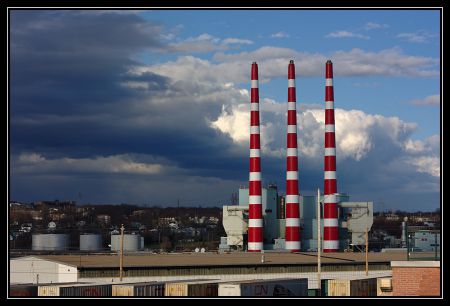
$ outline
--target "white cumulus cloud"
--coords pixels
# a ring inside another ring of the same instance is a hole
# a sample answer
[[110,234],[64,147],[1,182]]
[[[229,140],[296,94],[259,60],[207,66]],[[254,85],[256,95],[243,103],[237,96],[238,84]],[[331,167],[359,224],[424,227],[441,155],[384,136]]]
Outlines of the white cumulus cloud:
[[366,39],[370,39],[370,37],[365,35],[355,33],[348,31],[342,30],[340,31],[332,32],[326,35],[325,37],[330,38],[351,38]]
[[324,72],[324,64],[327,59],[332,59],[334,66],[334,71],[336,75],[347,76],[377,75],[392,76],[407,76],[424,77],[439,76],[438,68],[439,60],[434,58],[428,57],[416,56],[404,54],[401,49],[397,48],[386,49],[375,52],[366,51],[356,48],[349,51],[338,51],[328,56],[318,53],[299,52],[293,49],[276,47],[269,46],[265,46],[250,52],[245,52],[229,54],[223,52],[219,52],[214,55],[214,59],[220,63],[215,67],[226,75],[238,82],[243,82],[248,81],[249,66],[251,62],[256,61],[264,73],[259,78],[263,80],[269,80],[276,77],[285,77],[286,71],[286,63],[293,59],[296,65],[302,68],[297,70],[297,75],[302,76],[322,76]]
[[411,101],[411,104],[416,105],[439,105],[440,103],[440,95],[431,95],[421,99],[415,99]]
[[402,40],[412,43],[429,43],[430,41],[438,36],[437,34],[429,33],[429,32],[422,29],[415,32],[399,33],[396,37]]
[[[361,163],[361,167],[373,168],[372,161],[386,159],[390,162],[397,160],[397,164],[413,165],[417,172],[427,173],[435,177],[439,175],[439,135],[434,135],[423,141],[414,141],[410,138],[418,124],[405,122],[399,118],[368,114],[358,110],[347,110],[336,108],[335,116],[337,157],[340,162],[351,160]],[[286,105],[272,101],[263,101],[260,106],[260,112],[261,118],[271,118],[266,120],[261,120],[261,132],[262,152],[267,156],[285,158],[286,112]],[[301,159],[320,161],[323,157],[324,133],[324,110],[313,108],[298,111],[297,121],[298,129],[298,144],[299,154]],[[249,103],[223,107],[222,112],[217,120],[209,122],[212,127],[227,135],[238,145],[248,148],[249,130]],[[365,161],[370,155],[370,161]]]
[[390,26],[387,24],[381,24],[373,22],[367,22],[364,27],[365,30],[371,30],[378,29],[387,28]]
[[407,163],[411,164],[411,165],[415,166],[418,172],[427,173],[435,177],[440,177],[440,161],[439,157],[433,156],[421,156],[419,157],[415,157],[407,159]]
[[247,39],[231,38],[225,38],[227,39],[223,39],[222,42],[224,44],[253,44],[253,41]]
[[275,33],[270,36],[273,38],[289,38],[290,36],[289,34],[283,31],[282,31]]

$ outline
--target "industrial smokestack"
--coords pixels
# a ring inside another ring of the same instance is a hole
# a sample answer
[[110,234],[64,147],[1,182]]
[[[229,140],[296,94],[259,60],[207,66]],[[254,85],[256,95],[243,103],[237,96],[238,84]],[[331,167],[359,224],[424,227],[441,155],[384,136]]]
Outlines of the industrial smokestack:
[[333,252],[338,251],[339,247],[338,226],[337,193],[336,168],[336,156],[335,133],[334,104],[333,79],[333,69],[331,60],[326,61],[326,79],[325,102],[325,139],[324,176],[324,244],[323,246],[324,252]]
[[402,226],[401,243],[401,247],[404,248],[407,246],[406,239],[406,221],[402,221]]
[[286,184],[286,231],[285,235],[286,241],[286,249],[291,250],[291,252],[300,252],[300,237],[299,204],[298,168],[297,130],[296,107],[295,69],[294,61],[290,60],[288,67],[288,100],[287,123],[287,161]]
[[249,215],[248,238],[248,252],[260,252],[263,248],[263,230],[262,207],[261,167],[260,154],[260,133],[259,110],[258,68],[257,63],[253,61],[251,71],[251,111],[250,134],[250,162],[249,185]]

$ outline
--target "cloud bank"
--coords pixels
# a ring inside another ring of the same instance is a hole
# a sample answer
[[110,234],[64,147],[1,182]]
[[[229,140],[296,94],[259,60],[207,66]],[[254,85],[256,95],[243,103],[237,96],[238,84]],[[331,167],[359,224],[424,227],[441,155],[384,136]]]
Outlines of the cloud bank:
[[[223,205],[237,188],[248,181],[249,80],[250,63],[256,59],[263,73],[261,83],[285,76],[286,64],[292,58],[300,67],[298,76],[322,76],[325,59],[331,58],[335,63],[335,76],[396,76],[431,77],[439,75],[437,59],[406,54],[397,48],[373,52],[357,49],[329,54],[308,53],[286,48],[263,46],[247,52],[228,52],[228,45],[252,43],[243,38],[218,38],[206,33],[182,40],[164,38],[167,32],[161,25],[151,23],[134,14],[82,14],[78,11],[16,11],[11,14],[11,87],[10,115],[11,151],[10,183],[12,199],[26,201],[60,198],[73,199],[79,192],[84,195],[82,201],[172,204],[179,197],[192,200],[185,205]],[[440,165],[439,134],[423,140],[412,140],[417,125],[397,117],[386,117],[353,109],[341,109],[336,99],[336,126],[339,190],[350,194],[353,200],[376,200],[381,192],[387,204],[398,207],[416,198],[430,198],[438,205]],[[298,126],[300,161],[300,184],[302,192],[311,192],[323,184],[323,142],[324,126],[323,103],[321,96],[313,105],[298,101]],[[277,182],[282,192],[285,178],[286,104],[281,102],[261,97],[262,170],[264,182]],[[151,64],[137,60],[139,54],[159,55],[175,51],[181,53],[174,59]],[[209,60],[193,56],[197,47],[200,52],[215,52]]]

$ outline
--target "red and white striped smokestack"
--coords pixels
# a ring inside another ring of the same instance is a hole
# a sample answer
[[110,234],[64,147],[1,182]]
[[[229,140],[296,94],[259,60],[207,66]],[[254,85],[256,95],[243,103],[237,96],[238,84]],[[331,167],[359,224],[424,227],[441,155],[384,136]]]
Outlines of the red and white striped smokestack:
[[259,110],[258,68],[257,63],[253,61],[251,71],[251,111],[250,134],[250,162],[249,185],[249,213],[248,236],[248,252],[260,252],[263,248],[263,230],[262,207],[261,165],[260,154],[260,133]]
[[288,66],[288,100],[287,123],[287,162],[286,185],[286,230],[285,237],[286,249],[291,250],[291,252],[300,252],[300,232],[299,199],[298,172],[298,160],[297,137],[296,99],[295,76],[295,69],[294,62],[292,59]]
[[333,252],[338,251],[339,247],[338,225],[337,192],[336,167],[336,153],[335,134],[334,103],[333,80],[333,69],[331,60],[326,61],[326,79],[325,102],[325,139],[324,176],[324,243],[323,248],[324,252]]

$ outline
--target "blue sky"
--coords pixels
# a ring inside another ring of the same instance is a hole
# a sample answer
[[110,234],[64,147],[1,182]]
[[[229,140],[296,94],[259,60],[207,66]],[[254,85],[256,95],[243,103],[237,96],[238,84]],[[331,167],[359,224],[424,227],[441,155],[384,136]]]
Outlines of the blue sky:
[[[143,12],[142,16],[148,20],[160,22],[167,29],[177,29],[178,39],[197,37],[205,33],[220,39],[235,37],[252,41],[252,44],[239,44],[237,49],[228,51],[231,53],[248,52],[267,45],[313,53],[319,53],[332,58],[332,54],[337,51],[348,51],[357,48],[370,52],[378,52],[386,49],[399,48],[404,54],[439,59],[440,55],[440,12],[436,10],[269,10],[236,10],[220,11],[175,10]],[[350,109],[354,108],[389,116],[403,115],[402,119],[419,123],[421,127],[412,137],[416,139],[430,136],[439,132],[439,122],[435,119],[439,114],[439,108],[412,107],[408,102],[439,93],[440,87],[439,76],[428,78],[371,76],[371,75],[341,78],[336,74],[338,102],[342,108]],[[323,89],[322,76],[299,79],[298,97],[300,102],[321,102]],[[260,89],[262,95],[282,101],[285,99],[284,80],[279,77]],[[156,58],[152,56],[147,59],[149,63],[176,58],[179,54]],[[340,31],[349,32],[354,37],[326,37]],[[211,59],[215,51],[195,55],[201,58]],[[430,70],[439,71],[439,62]],[[297,67],[297,73],[301,73],[301,67]],[[339,63],[334,64],[336,70]]]
[[250,63],[255,60],[259,63],[263,156],[263,182],[278,182],[279,190],[284,192],[285,150],[285,110],[287,94],[287,66],[290,59],[296,62],[300,162],[300,191],[308,195],[323,184],[323,130],[324,66],[327,59],[333,60],[334,74],[338,165],[338,191],[350,193],[351,200],[359,200],[384,202],[384,208],[433,210],[439,206],[440,148],[440,11],[428,10],[152,10],[148,11],[10,11],[11,98],[10,102],[11,160],[11,198],[20,201],[34,201],[57,198],[100,203],[147,203],[157,205],[174,205],[178,197],[187,205],[223,205],[229,201],[231,193],[248,181],[248,128]]

